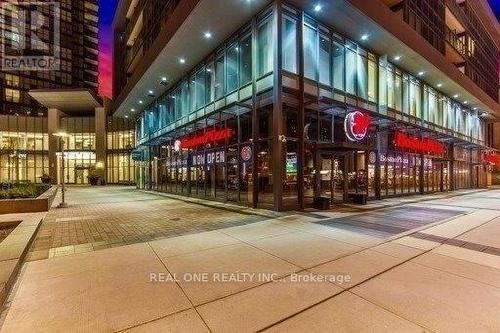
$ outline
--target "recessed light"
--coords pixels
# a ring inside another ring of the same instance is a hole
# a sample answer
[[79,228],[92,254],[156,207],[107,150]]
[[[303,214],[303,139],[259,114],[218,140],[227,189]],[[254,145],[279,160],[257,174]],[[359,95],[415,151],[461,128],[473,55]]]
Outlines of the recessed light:
[[459,96],[460,95],[457,94],[453,95],[453,98],[458,98]]
[[477,107],[473,107],[473,110],[477,110],[479,108]]
[[314,7],[314,11],[316,12],[320,12],[322,8],[321,4],[316,4]]
[[369,35],[367,34],[363,34],[360,39],[364,41],[368,39]]
[[442,83],[438,83],[436,86],[439,88],[442,87]]
[[141,100],[137,101],[140,103],[138,104],[143,104],[143,101]]
[[179,63],[184,64],[186,61],[184,58],[179,58]]
[[464,104],[468,104],[468,101],[466,100],[462,103]]
[[134,112],[135,112],[135,109],[133,108],[129,111]]
[[125,115],[125,118],[128,118],[128,115]]
[[211,72],[213,71],[209,68],[207,68],[206,71],[210,73]]
[[153,90],[149,90],[148,93],[148,94],[152,95],[150,94],[154,94]]
[[204,33],[204,37],[207,39],[213,38],[212,37],[212,33],[208,31]]
[[401,56],[400,55],[396,55],[394,58],[395,61],[399,61],[401,58]]
[[419,76],[423,76],[425,73],[422,71],[421,71],[416,74]]

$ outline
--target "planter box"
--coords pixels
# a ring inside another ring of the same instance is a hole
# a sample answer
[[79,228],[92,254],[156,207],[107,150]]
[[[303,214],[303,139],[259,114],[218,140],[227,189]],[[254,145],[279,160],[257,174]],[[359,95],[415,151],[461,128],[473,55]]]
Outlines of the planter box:
[[0,200],[0,214],[25,213],[45,212],[49,210],[51,206],[57,192],[58,186],[53,186],[36,198],[9,199],[4,199]]

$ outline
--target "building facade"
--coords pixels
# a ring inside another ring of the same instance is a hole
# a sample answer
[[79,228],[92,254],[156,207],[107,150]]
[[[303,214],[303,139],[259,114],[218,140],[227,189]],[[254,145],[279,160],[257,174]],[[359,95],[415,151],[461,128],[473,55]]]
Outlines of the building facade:
[[[52,89],[83,88],[90,89],[97,93],[98,83],[98,0],[63,0],[59,2],[59,15],[55,16],[48,6],[38,6],[47,23],[37,35],[40,41],[48,45],[48,52],[54,48],[54,37],[48,32],[48,27],[53,27],[57,18],[59,22],[59,33],[60,63],[59,70],[0,72],[0,114],[31,116],[46,115],[47,110],[37,102],[29,95],[29,91],[35,89]],[[22,13],[13,2],[10,7],[3,3],[2,8],[2,42],[7,48],[16,46],[23,37],[20,37],[19,17]],[[35,48],[34,44],[28,47]]]
[[[47,31],[59,23],[60,70],[16,71],[0,71],[0,182],[40,182],[43,175],[51,176],[53,182],[60,182],[62,177],[61,168],[61,141],[53,135],[59,132],[65,132],[69,136],[65,138],[65,182],[75,184],[88,184],[90,174],[98,174],[108,183],[135,183],[134,163],[131,159],[131,152],[135,144],[135,123],[125,118],[115,118],[108,114],[98,93],[98,0],[58,0],[58,14],[49,6],[35,5],[39,12],[44,16],[45,24],[36,35],[48,46],[48,53],[55,48],[55,38]],[[1,4],[2,42],[6,48],[15,48],[22,38],[20,21],[23,11],[12,2]],[[92,101],[88,107],[83,107],[78,103],[68,104],[67,100],[88,99]],[[60,105],[54,105],[43,100],[43,95],[48,93],[55,100],[59,100]],[[31,42],[25,46],[33,49],[32,38],[25,38]]]
[[[318,3],[299,1],[253,1],[243,5],[221,0],[216,2],[198,1],[177,1],[165,17],[157,38],[130,73],[125,66],[114,75],[125,79],[115,93],[114,115],[135,117],[137,145],[135,153],[138,187],[208,199],[279,210],[306,208],[326,199],[331,203],[349,202],[365,197],[369,199],[486,187],[491,181],[492,166],[499,154],[488,144],[488,123],[500,116],[498,97],[469,77],[459,63],[451,62],[444,53],[403,20],[392,4],[376,1],[346,1]],[[134,1],[121,1],[115,23],[115,45],[130,40],[131,32],[149,34],[133,19],[146,13]],[[497,78],[494,84],[498,93],[498,67],[483,63]],[[120,50],[134,50],[133,44]],[[232,20],[221,17],[230,12]],[[498,61],[498,46],[493,53]]]

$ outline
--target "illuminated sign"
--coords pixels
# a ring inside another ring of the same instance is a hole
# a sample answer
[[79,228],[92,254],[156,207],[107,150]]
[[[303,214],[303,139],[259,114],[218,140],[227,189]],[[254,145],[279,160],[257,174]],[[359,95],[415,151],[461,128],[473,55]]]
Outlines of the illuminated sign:
[[396,148],[403,149],[419,153],[437,155],[441,155],[445,153],[446,149],[445,145],[436,140],[428,138],[423,138],[412,136],[402,132],[395,132],[393,143]]
[[182,148],[188,149],[206,145],[213,142],[218,142],[230,138],[234,135],[234,131],[228,127],[224,129],[215,129],[209,130],[202,134],[180,139],[180,145],[179,149]]
[[359,111],[355,111],[348,114],[347,115],[344,121],[344,127],[347,138],[352,141],[359,141],[365,138],[370,124],[370,117],[366,114]]
[[485,162],[486,163],[490,165],[500,166],[500,153],[486,153],[483,155],[483,159]]
[[242,161],[247,162],[251,160],[252,156],[252,148],[249,146],[245,146],[241,149],[241,153],[240,153]]
[[222,150],[220,151],[216,151],[204,153],[201,153],[193,155],[191,160],[192,164],[190,165],[195,166],[202,166],[206,164],[207,165],[211,165],[215,163],[224,163],[225,161],[225,152],[226,151]]

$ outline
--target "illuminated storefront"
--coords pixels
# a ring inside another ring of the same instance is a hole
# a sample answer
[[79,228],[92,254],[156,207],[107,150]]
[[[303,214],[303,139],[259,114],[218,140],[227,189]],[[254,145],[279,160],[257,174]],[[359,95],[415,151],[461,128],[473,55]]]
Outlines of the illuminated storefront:
[[427,84],[424,80],[402,70],[382,57],[346,38],[302,12],[289,6],[274,4],[237,32],[189,73],[147,107],[137,118],[137,183],[139,187],[183,195],[280,210],[305,208],[313,205],[317,198],[326,198],[332,203],[350,202],[363,195],[369,199],[447,191],[456,189],[485,186],[486,161],[482,157],[484,146],[484,123],[479,114]]

